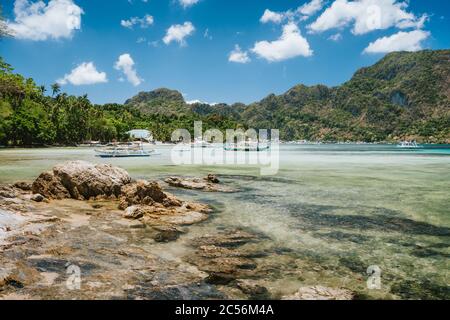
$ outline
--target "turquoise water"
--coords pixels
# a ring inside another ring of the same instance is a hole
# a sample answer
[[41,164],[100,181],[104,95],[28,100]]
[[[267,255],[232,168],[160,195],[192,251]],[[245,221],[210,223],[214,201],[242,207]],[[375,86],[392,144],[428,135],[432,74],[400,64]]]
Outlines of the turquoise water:
[[[362,297],[375,298],[450,298],[450,248],[450,146],[430,146],[415,150],[406,150],[387,145],[281,145],[280,150],[280,170],[275,176],[260,176],[257,166],[210,166],[190,165],[178,166],[170,164],[170,147],[159,147],[160,154],[149,158],[104,160],[95,157],[93,149],[67,148],[35,149],[0,149],[0,183],[8,183],[19,180],[32,180],[42,171],[50,169],[53,164],[68,160],[82,160],[111,163],[125,168],[136,178],[160,179],[170,175],[202,176],[208,173],[218,173],[223,181],[241,190],[237,193],[225,194],[170,190],[180,196],[210,203],[216,208],[216,213],[205,223],[191,227],[189,233],[178,241],[158,248],[165,257],[179,258],[190,238],[220,229],[232,227],[244,227],[260,233],[265,237],[259,246],[270,252],[281,253],[260,258],[259,264],[267,267],[262,282],[273,291],[288,295],[301,285],[317,284],[349,287]],[[381,267],[381,290],[368,290],[366,269],[373,264]]]

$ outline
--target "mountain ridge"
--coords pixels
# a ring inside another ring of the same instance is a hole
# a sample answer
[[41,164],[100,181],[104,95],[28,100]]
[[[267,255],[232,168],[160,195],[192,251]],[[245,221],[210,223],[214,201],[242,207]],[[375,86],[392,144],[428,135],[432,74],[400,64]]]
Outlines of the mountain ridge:
[[186,114],[204,116],[219,115],[229,117],[250,127],[261,128],[283,128],[282,139],[340,140],[377,141],[383,140],[414,139],[428,141],[449,140],[450,114],[450,50],[424,50],[416,52],[396,52],[388,54],[373,65],[357,70],[349,80],[338,86],[330,87],[320,84],[312,86],[296,85],[280,95],[270,94],[260,100],[247,105],[240,103],[211,105],[204,103],[187,104],[178,91],[163,88],[148,92],[142,92],[126,101],[125,105],[147,114],[160,114],[171,115]]

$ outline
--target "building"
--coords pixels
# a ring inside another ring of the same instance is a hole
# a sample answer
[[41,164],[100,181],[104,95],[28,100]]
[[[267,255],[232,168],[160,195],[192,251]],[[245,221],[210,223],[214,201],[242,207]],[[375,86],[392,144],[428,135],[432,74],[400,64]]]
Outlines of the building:
[[138,140],[153,141],[153,137],[152,133],[148,130],[142,129],[134,129],[126,133],[129,134],[130,138],[135,139],[133,140]]

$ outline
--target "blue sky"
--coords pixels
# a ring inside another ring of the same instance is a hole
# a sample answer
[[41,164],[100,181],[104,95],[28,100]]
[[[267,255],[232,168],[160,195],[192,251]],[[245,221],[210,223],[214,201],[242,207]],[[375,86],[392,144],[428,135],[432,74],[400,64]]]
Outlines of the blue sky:
[[403,50],[414,51],[422,48],[441,49],[450,48],[450,2],[439,0],[413,0],[404,3],[393,0],[244,0],[54,0],[49,1],[1,0],[4,15],[17,37],[0,42],[0,55],[15,68],[16,72],[32,78],[39,84],[49,85],[57,81],[63,84],[63,91],[77,95],[86,93],[94,103],[116,102],[121,103],[138,92],[163,87],[179,90],[187,100],[199,100],[207,102],[248,103],[259,100],[271,93],[279,94],[300,83],[308,85],[319,84],[334,86],[346,81],[358,68],[372,64],[390,51]]

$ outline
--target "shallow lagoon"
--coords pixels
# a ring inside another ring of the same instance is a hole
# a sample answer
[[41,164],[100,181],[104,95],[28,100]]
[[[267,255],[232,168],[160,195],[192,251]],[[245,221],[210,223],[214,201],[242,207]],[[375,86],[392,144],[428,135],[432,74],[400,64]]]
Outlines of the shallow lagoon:
[[[32,180],[42,171],[50,169],[53,164],[68,160],[84,160],[96,162],[108,162],[125,168],[136,178],[159,179],[171,175],[202,176],[210,172],[219,174],[222,180],[240,189],[239,193],[221,194],[176,190],[170,191],[181,196],[207,202],[216,207],[216,213],[205,223],[190,227],[190,232],[173,243],[155,245],[154,250],[166,259],[178,259],[190,251],[185,244],[193,237],[226,228],[238,226],[260,233],[264,239],[257,245],[268,252],[278,251],[282,254],[259,257],[259,263],[267,265],[264,285],[281,295],[291,293],[301,285],[318,284],[333,286],[344,286],[356,291],[361,297],[384,298],[450,298],[450,248],[450,212],[448,205],[450,198],[450,148],[444,146],[413,150],[402,150],[393,146],[371,145],[282,145],[280,152],[280,170],[276,176],[259,176],[259,169],[253,166],[176,166],[171,164],[169,147],[156,147],[161,153],[150,158],[105,160],[95,157],[92,148],[0,149],[0,183],[8,183],[20,180]],[[366,289],[367,268],[372,265],[381,267],[382,290]]]

